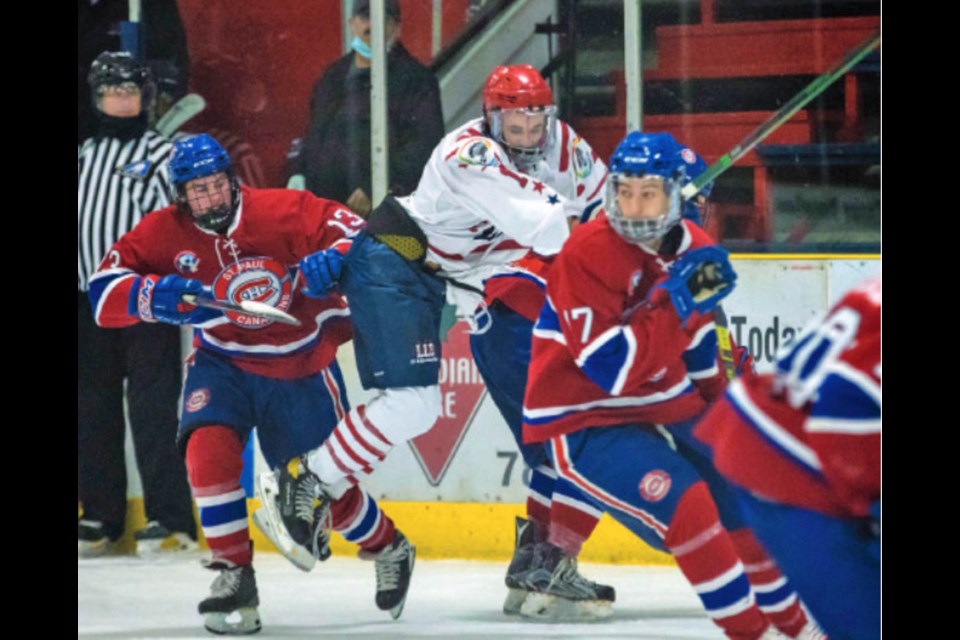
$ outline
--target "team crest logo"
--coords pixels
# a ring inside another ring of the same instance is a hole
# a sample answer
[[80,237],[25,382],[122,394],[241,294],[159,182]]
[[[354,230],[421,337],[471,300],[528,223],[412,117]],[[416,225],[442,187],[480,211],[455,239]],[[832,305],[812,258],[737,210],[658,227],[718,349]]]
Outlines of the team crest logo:
[[199,259],[194,252],[185,250],[178,253],[175,258],[175,266],[178,272],[185,274],[193,274],[197,272],[199,263]]
[[441,413],[433,428],[409,442],[412,451],[431,486],[439,486],[479,409],[486,392],[486,388],[472,357],[469,341],[469,329],[466,322],[458,322],[450,331],[443,347],[439,381],[442,395]]
[[658,502],[664,498],[670,490],[672,482],[670,475],[665,471],[657,469],[649,472],[642,478],[639,484],[639,492],[642,498],[649,502]]
[[683,148],[681,151],[681,157],[685,163],[692,165],[696,163],[696,156],[692,150],[688,148]]
[[[264,303],[284,311],[288,310],[292,302],[292,282],[286,266],[270,258],[263,257],[242,258],[226,267],[215,279],[212,288],[217,299],[239,304],[243,301],[254,301]],[[273,323],[273,320],[245,315],[228,311],[224,314],[234,324],[247,329],[259,329]]]
[[578,136],[573,142],[573,168],[578,179],[583,179],[587,177],[591,174],[593,167],[593,162],[591,156],[580,145],[581,140]]
[[184,407],[185,411],[189,413],[194,413],[205,407],[209,402],[211,393],[205,388],[194,390],[187,400]]
[[462,144],[458,150],[457,155],[458,161],[463,165],[487,166],[491,167],[499,165],[499,161],[495,153],[492,149],[492,142],[484,138],[470,138]]

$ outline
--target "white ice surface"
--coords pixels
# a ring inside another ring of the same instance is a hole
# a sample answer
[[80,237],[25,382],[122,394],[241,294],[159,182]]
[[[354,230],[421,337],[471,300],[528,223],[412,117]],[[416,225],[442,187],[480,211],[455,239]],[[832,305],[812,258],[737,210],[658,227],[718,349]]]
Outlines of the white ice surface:
[[[573,639],[614,638],[718,640],[724,637],[704,613],[695,594],[676,568],[595,564],[581,564],[581,572],[588,578],[614,586],[618,592],[613,616],[604,621],[581,624],[555,624],[526,621],[500,612],[506,590],[502,582],[506,563],[471,561],[418,559],[405,609],[396,622],[374,605],[375,578],[373,564],[355,558],[334,557],[305,574],[274,553],[262,553],[255,557],[263,630],[252,638],[343,638],[351,640],[394,638],[472,639],[495,638],[560,638]],[[198,555],[150,561],[128,556],[78,560],[78,638],[217,638],[204,630],[196,606],[207,594],[215,574],[200,565]]]

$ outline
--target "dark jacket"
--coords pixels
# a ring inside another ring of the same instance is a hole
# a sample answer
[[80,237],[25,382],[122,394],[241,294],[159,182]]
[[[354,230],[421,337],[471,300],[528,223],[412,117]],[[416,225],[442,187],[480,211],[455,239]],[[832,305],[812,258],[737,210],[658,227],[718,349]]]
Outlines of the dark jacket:
[[[359,186],[372,198],[370,148],[370,69],[354,69],[352,52],[330,65],[315,86],[311,101],[311,117],[300,155],[294,166],[294,172],[304,174],[307,188],[318,196],[344,202]],[[388,92],[389,188],[396,195],[405,195],[414,190],[433,149],[443,137],[444,129],[438,82],[432,73],[412,57],[398,41],[388,55]]]

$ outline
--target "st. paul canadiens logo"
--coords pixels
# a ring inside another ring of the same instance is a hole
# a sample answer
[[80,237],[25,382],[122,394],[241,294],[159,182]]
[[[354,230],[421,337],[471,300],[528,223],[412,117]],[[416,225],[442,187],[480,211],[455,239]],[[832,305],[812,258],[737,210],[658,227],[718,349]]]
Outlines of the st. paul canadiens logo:
[[[243,301],[254,301],[263,303],[285,311],[289,309],[292,301],[292,282],[287,268],[282,264],[268,257],[256,257],[252,258],[242,258],[226,267],[215,279],[213,285],[213,292],[216,298],[238,304]],[[244,328],[257,329],[271,324],[273,320],[245,315],[228,311],[224,314],[235,324]]]

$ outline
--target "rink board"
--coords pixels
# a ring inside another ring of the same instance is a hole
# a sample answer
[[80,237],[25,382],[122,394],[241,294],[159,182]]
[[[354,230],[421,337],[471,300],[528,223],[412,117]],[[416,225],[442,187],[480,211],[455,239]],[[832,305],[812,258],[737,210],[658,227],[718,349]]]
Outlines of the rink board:
[[[465,322],[456,324],[443,347],[441,381],[444,408],[437,426],[424,436],[393,450],[366,487],[426,557],[508,558],[513,548],[513,516],[522,514],[529,476],[509,431],[484,388],[470,356]],[[724,302],[733,339],[749,347],[761,372],[770,370],[777,350],[857,283],[882,271],[880,256],[735,256],[734,265],[739,277],[735,292]],[[648,547],[606,515],[584,549],[584,559],[595,562],[670,563],[670,558]],[[351,348],[341,349],[339,360],[352,404],[365,402],[371,395],[360,387]],[[129,496],[132,500],[131,525],[143,521],[139,479],[128,445]],[[249,454],[254,460],[253,469],[248,469],[244,484],[252,498],[251,472],[265,470],[264,462],[254,447]],[[353,546],[337,538],[334,543],[335,552],[348,554]],[[256,548],[265,549],[270,544],[255,531]]]

